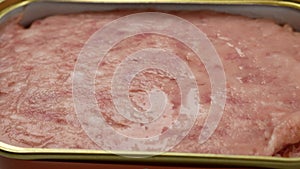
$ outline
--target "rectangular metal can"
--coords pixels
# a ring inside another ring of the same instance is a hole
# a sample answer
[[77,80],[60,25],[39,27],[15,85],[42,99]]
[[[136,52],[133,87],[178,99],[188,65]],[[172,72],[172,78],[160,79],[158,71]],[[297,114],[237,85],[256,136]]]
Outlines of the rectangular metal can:
[[[300,168],[300,158],[290,158],[274,157],[234,155],[210,154],[180,153],[168,152],[155,156],[147,158],[126,158],[115,154],[122,154],[128,156],[140,156],[151,155],[151,152],[111,152],[96,150],[66,149],[55,149],[27,148],[17,147],[0,142],[0,169],[11,168],[39,168],[54,167],[77,168],[86,167],[95,168],[99,167],[112,168],[162,168],[187,167],[191,168],[196,167],[245,167],[278,168],[295,169]],[[21,17],[20,24],[26,26],[35,20],[48,16],[58,14],[78,13],[85,11],[106,11],[118,9],[146,9],[148,8],[160,10],[212,10],[258,18],[266,18],[275,20],[280,24],[284,23],[290,25],[296,30],[300,31],[300,1],[268,0],[191,0],[126,0],[122,1],[116,0],[90,0],[86,1],[82,0],[26,0],[22,1],[18,0],[5,0],[0,3],[0,29],[11,19],[15,17]]]

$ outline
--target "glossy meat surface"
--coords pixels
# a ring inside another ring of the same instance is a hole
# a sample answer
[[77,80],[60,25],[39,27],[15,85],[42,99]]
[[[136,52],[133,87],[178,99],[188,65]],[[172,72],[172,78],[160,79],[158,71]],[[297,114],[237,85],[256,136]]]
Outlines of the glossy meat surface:
[[[96,96],[99,106],[103,107],[102,114],[107,122],[112,125],[115,129],[126,133],[129,125],[144,126],[140,124],[134,124],[116,113],[110,93],[111,78],[118,64],[133,52],[149,47],[167,49],[175,53],[188,64],[196,77],[200,98],[201,112],[194,126],[188,135],[170,151],[181,152],[252,155],[270,155],[299,156],[300,124],[300,33],[295,32],[288,26],[279,26],[272,21],[261,19],[252,19],[244,17],[212,12],[174,12],[171,13],[187,20],[195,25],[205,33],[215,47],[221,58],[225,71],[227,83],[227,99],[223,116],[216,131],[208,141],[203,144],[198,144],[198,138],[204,122],[207,116],[211,100],[210,96],[211,90],[209,77],[203,64],[187,46],[175,40],[160,35],[144,34],[131,37],[119,43],[111,49],[101,64],[95,81]],[[72,74],[76,60],[83,46],[90,36],[104,25],[122,16],[132,13],[134,11],[114,11],[99,13],[89,13],[49,17],[36,21],[27,30],[14,23],[7,25],[0,38],[0,141],[23,147],[63,148],[102,149],[90,139],[82,129],[76,116],[72,96]],[[145,111],[150,107],[147,92],[154,88],[161,88],[168,96],[168,103],[164,120],[158,121],[144,132],[130,133],[135,137],[149,137],[158,132],[164,132],[176,117],[180,109],[181,101],[178,95],[179,89],[174,79],[164,72],[153,69],[137,74],[131,83],[129,90],[131,102],[138,110]]]

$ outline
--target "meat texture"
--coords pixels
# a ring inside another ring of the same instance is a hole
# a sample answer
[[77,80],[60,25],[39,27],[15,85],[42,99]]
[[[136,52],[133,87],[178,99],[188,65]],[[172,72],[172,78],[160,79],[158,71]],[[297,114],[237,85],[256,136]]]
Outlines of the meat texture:
[[[300,33],[295,32],[288,26],[281,26],[269,20],[263,19],[253,19],[245,17],[206,11],[198,12],[170,12],[192,23],[205,33],[215,47],[222,60],[226,76],[227,98],[223,116],[214,134],[203,144],[198,144],[198,138],[208,113],[211,102],[211,85],[208,74],[202,62],[191,49],[174,39],[155,34],[142,34],[127,38],[113,47],[104,58],[99,68],[95,81],[96,97],[103,116],[108,123],[117,130],[126,132],[130,126],[135,125],[143,128],[143,124],[135,124],[117,113],[114,107],[110,90],[113,73],[117,67],[126,57],[132,53],[145,48],[161,48],[170,50],[186,62],[193,72],[198,83],[201,111],[196,122],[188,135],[170,151],[181,152],[225,154],[254,155],[299,156],[300,126]],[[22,147],[63,148],[101,149],[101,147],[93,142],[83,130],[76,116],[72,95],[72,73],[78,56],[85,43],[92,34],[108,23],[122,16],[141,11],[112,11],[108,12],[50,16],[44,19],[35,21],[29,28],[25,29],[14,22],[7,25],[2,32],[0,39],[0,141]],[[156,122],[152,127],[146,128],[147,132],[140,132],[130,133],[134,137],[149,137],[158,132],[164,132],[176,117],[180,109],[181,102],[178,85],[175,79],[163,71],[155,69],[148,69],[136,75],[130,85],[129,90],[131,103],[137,110],[144,111],[148,109],[150,104],[147,92],[154,88],[158,88],[166,93],[169,101],[164,116],[165,120]]]

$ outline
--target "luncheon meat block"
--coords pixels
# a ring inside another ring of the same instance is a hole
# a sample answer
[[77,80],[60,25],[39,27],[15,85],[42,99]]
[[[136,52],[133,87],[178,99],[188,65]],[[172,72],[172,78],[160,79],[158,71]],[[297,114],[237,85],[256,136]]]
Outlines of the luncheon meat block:
[[[141,123],[135,123],[118,114],[113,102],[111,94],[111,80],[117,67],[126,57],[135,52],[147,48],[160,48],[168,50],[180,57],[190,68],[195,76],[199,90],[201,112],[188,135],[177,145],[169,151],[178,152],[253,155],[270,155],[290,157],[300,155],[300,33],[295,32],[288,25],[282,26],[278,25],[272,21],[264,19],[253,19],[245,17],[206,11],[199,12],[170,12],[172,14],[185,19],[192,23],[207,35],[219,54],[226,74],[227,99],[223,115],[215,132],[205,143],[199,144],[198,139],[211,103],[211,85],[208,74],[203,64],[193,51],[181,42],[162,35],[146,33],[127,38],[112,47],[100,64],[95,79],[95,96],[101,109],[101,113],[106,121],[117,131],[126,133],[133,137],[147,138],[166,131],[179,114],[181,102],[179,86],[174,78],[166,72],[156,69],[146,69],[136,75],[129,85],[129,99],[136,110],[145,111],[151,106],[147,92],[157,87],[166,93],[168,100],[162,120],[158,120],[148,127]],[[17,146],[25,147],[101,149],[101,146],[93,142],[83,130],[76,116],[72,95],[72,73],[79,54],[84,45],[91,35],[108,23],[120,17],[142,11],[112,11],[108,12],[74,14],[70,15],[55,15],[33,22],[29,28],[24,28],[15,22],[10,23],[1,31],[0,44],[0,141]],[[142,129],[135,132],[130,132],[132,126]],[[105,135],[100,136],[105,139]]]

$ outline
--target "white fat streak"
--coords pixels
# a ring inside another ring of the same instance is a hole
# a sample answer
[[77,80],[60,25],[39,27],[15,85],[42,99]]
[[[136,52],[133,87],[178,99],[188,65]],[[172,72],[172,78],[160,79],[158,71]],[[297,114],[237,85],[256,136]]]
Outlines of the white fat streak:
[[228,42],[225,43],[230,47],[234,48],[237,53],[238,53],[240,57],[245,57],[245,55],[240,48],[234,47],[234,45]]
[[225,43],[230,47],[234,47],[234,45],[228,42]]
[[236,51],[240,56],[241,57],[245,57],[245,54],[240,50],[242,49],[236,47],[234,48]]
[[222,40],[227,41],[231,40],[227,37],[222,36],[218,33],[217,32],[217,37]]
[[241,83],[243,83],[242,78],[243,77],[236,77],[237,80]]

